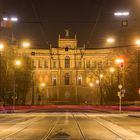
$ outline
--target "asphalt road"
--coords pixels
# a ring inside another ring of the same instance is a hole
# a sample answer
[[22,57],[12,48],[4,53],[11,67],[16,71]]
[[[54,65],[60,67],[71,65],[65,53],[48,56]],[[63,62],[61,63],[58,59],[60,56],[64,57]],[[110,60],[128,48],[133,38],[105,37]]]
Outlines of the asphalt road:
[[37,110],[36,112],[24,113],[2,114],[0,114],[0,140],[140,140],[140,118],[127,116],[129,115],[127,114],[111,114],[103,112],[103,113],[96,111],[91,113],[83,112],[49,112],[45,113],[45,111],[41,111],[37,113]]

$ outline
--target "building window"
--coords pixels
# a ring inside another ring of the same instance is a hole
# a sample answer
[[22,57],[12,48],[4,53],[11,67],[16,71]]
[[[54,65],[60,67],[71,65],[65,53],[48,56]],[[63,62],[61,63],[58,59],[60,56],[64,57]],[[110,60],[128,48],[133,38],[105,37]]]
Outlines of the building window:
[[80,75],[77,80],[77,84],[80,85],[82,85],[82,77]]
[[95,68],[96,70],[96,61],[93,60],[92,63],[92,68]]
[[86,63],[86,68],[90,68],[90,60],[87,60]]
[[65,85],[69,85],[70,83],[70,77],[68,73],[66,73],[65,76]]
[[81,61],[78,61],[77,64],[77,68],[81,68]]
[[44,67],[47,68],[48,68],[48,61],[44,61]]
[[53,61],[53,68],[56,68],[56,61]]
[[40,59],[39,61],[38,59],[38,68],[42,68],[41,63]]
[[32,60],[32,68],[36,68],[35,62],[36,61]]
[[65,58],[65,68],[70,68],[70,58],[71,57],[67,56]]
[[55,75],[52,79],[52,82],[53,86],[56,86],[57,83]]
[[99,63],[98,61],[98,68],[101,69],[103,68],[102,65],[103,67],[102,62],[101,60]]

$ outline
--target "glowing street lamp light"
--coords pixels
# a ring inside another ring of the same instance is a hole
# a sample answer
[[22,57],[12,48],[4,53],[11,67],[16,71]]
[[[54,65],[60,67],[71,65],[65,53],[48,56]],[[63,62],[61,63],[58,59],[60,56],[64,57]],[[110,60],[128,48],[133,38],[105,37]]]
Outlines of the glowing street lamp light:
[[136,42],[135,42],[138,47],[140,46],[140,40],[136,40]]
[[11,17],[10,20],[14,22],[17,22],[18,20],[18,18],[16,17]]
[[30,47],[30,43],[28,42],[23,42],[22,45],[23,48],[29,48]]
[[46,84],[43,82],[41,83],[41,87],[45,87]]
[[114,15],[115,16],[121,17],[124,16],[129,16],[131,14],[128,12],[115,12]]
[[0,43],[0,50],[1,52],[4,48],[4,44],[2,43]]
[[100,78],[103,78],[103,74],[100,74]]
[[91,87],[93,87],[93,83],[92,82],[88,85]]
[[107,43],[114,43],[115,41],[115,39],[113,38],[109,38],[105,41],[107,41]]
[[16,66],[20,66],[21,65],[21,61],[19,60],[15,60],[15,64]]
[[111,67],[110,70],[111,73],[114,73],[115,69],[114,67]]
[[4,22],[5,21],[8,21],[9,20],[8,17],[3,17]]
[[99,84],[99,80],[96,80],[96,84]]
[[8,21],[17,22],[18,20],[18,18],[16,17],[10,17],[12,18],[7,17],[3,17],[3,21]]

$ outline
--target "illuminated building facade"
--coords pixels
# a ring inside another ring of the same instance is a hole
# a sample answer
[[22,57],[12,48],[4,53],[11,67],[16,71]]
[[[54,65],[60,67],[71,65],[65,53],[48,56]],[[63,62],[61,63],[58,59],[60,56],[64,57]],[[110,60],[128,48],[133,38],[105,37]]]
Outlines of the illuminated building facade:
[[[88,49],[84,47],[77,47],[77,39],[76,34],[72,39],[69,35],[68,30],[63,38],[59,34],[58,41],[58,47],[54,49],[51,45],[49,49],[27,49],[21,50],[27,53],[30,57],[32,62],[32,86],[30,91],[27,97],[28,101],[27,101],[30,105],[31,97],[34,104],[48,104],[52,103],[71,104],[81,104],[85,103],[94,104],[99,104],[100,96],[99,89],[95,82],[98,78],[97,74],[101,73],[103,69],[110,67],[111,63],[112,52],[109,50],[100,50]],[[90,87],[91,83],[93,83],[93,87]]]

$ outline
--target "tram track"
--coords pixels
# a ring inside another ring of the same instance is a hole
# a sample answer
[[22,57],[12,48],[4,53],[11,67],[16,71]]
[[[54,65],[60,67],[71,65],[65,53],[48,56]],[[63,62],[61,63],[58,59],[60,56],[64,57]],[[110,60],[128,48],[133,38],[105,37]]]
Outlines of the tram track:
[[[26,123],[28,124],[24,124],[25,122],[24,123],[22,122],[19,124],[17,125],[25,125],[23,127],[18,129],[18,130],[7,135],[2,137],[0,137],[0,140],[7,140],[12,138],[10,137],[13,137],[17,134],[21,132],[27,128],[33,124],[31,123],[38,121],[42,119],[43,118],[34,117],[36,118],[33,118],[29,120],[28,119]],[[11,126],[14,128],[15,127],[16,129],[16,126]],[[8,129],[9,129],[9,128],[8,127]],[[10,127],[10,129],[11,129],[11,128]]]
[[80,125],[77,119],[73,113],[72,115],[77,126],[80,132],[82,140],[88,140],[85,134],[84,133],[84,132],[80,126]]
[[[106,124],[100,121],[100,120],[95,117],[94,118],[93,120],[97,122],[99,125],[100,123],[100,126],[104,127],[104,128],[114,134],[119,138],[117,139],[124,140],[129,140],[129,138],[127,138],[124,136],[120,134],[112,129],[105,125]],[[85,118],[91,119],[86,113],[82,113],[87,117]],[[100,117],[98,117],[102,119],[101,120],[107,121],[106,120]],[[133,140],[137,140],[137,138],[135,139],[130,139]],[[109,121],[108,120],[108,122],[109,122]],[[111,121],[111,123],[112,123],[112,122]]]

